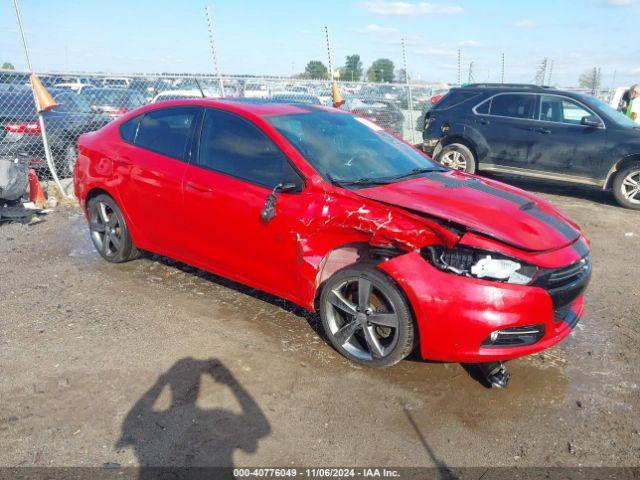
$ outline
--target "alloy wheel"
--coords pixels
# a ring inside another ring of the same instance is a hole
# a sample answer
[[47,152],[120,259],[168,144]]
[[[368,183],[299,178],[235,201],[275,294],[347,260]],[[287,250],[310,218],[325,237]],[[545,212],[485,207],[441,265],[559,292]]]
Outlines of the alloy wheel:
[[103,202],[97,202],[94,207],[91,217],[90,224],[90,230],[92,239],[97,249],[108,257],[114,257],[119,253],[123,245],[123,231],[118,218],[116,214],[110,206]]
[[623,180],[621,186],[620,186],[622,194],[629,202],[636,204],[640,204],[640,170],[636,170],[630,172]]
[[330,292],[325,301],[325,307],[327,314],[329,333],[339,345],[356,358],[367,360],[383,358],[392,352],[398,341],[399,317],[392,303],[372,281],[361,277],[356,277],[344,281]]
[[443,154],[440,158],[440,163],[452,169],[461,171],[465,171],[467,167],[467,161],[464,155],[460,152],[456,150],[450,150]]

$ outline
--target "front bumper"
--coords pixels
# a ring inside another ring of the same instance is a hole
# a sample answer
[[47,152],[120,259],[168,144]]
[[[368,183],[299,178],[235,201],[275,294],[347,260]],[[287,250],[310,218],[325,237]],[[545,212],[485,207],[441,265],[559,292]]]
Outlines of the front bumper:
[[[416,251],[383,262],[379,267],[388,274],[403,288],[413,308],[418,328],[422,358],[426,359],[457,362],[486,362],[510,359],[534,353],[553,346],[568,336],[583,313],[583,291],[588,278],[568,304],[558,306],[546,288],[494,282],[450,274],[437,269],[428,262]],[[534,343],[529,345],[503,347],[482,345],[495,330],[544,324],[544,336]]]

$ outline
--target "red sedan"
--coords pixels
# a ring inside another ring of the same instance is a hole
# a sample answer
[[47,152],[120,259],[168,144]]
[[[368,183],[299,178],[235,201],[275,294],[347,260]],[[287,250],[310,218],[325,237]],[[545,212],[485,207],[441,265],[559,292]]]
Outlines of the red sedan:
[[198,99],[165,102],[142,107],[79,139],[79,157],[74,171],[75,190],[89,222],[92,241],[102,256],[111,263],[132,260],[141,249],[164,255],[282,297],[321,315],[325,333],[335,348],[349,359],[369,366],[384,367],[402,360],[417,346],[425,359],[462,362],[495,362],[537,352],[563,340],[575,326],[583,311],[583,294],[590,277],[589,244],[577,225],[547,202],[524,191],[500,183],[447,169],[370,121],[342,111],[309,105],[256,104]]

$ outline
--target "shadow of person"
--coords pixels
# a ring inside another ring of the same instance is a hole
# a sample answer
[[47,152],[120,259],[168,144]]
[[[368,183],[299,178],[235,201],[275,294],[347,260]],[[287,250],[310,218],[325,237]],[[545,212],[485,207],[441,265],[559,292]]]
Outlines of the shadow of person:
[[[168,371],[160,376],[155,383],[136,403],[126,416],[122,426],[122,435],[115,448],[130,446],[134,449],[140,465],[139,479],[168,477],[175,478],[193,478],[196,472],[200,472],[202,478],[232,478],[233,454],[237,448],[249,453],[257,451],[258,440],[267,436],[271,431],[269,422],[255,401],[221,362],[215,359],[203,360],[184,358],[175,363]],[[229,389],[242,409],[239,414],[223,408],[204,409],[196,405],[203,375],[209,375],[218,384]],[[171,396],[171,405],[162,411],[155,407],[165,387],[169,388]]]

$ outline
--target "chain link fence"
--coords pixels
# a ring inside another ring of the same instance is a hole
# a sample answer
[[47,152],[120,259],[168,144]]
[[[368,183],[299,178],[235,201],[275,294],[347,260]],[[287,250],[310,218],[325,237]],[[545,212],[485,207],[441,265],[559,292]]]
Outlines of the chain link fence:
[[[43,72],[37,74],[58,105],[43,115],[47,138],[55,170],[60,179],[70,178],[77,155],[77,138],[84,133],[96,130],[125,113],[142,105],[168,100],[204,97],[234,99],[249,102],[303,103],[332,106],[332,89],[329,81],[286,78],[248,77],[217,77],[201,75],[164,75],[55,74]],[[437,86],[337,81],[345,103],[341,108],[365,117],[413,144],[420,143],[424,113],[431,105],[432,100],[446,92],[447,85]],[[33,168],[41,180],[50,180],[53,174],[47,163],[42,133],[27,72],[0,71],[0,160],[12,162],[21,168]]]

